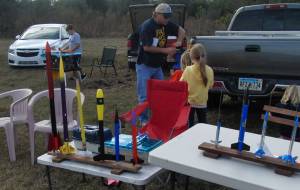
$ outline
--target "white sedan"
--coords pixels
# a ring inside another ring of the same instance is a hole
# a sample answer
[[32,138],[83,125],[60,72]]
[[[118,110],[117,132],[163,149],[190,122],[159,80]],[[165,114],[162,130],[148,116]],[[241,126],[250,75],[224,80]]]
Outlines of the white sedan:
[[16,36],[16,41],[12,44],[10,46],[8,50],[8,64],[12,66],[45,66],[45,47],[47,40],[52,50],[56,50],[60,47],[64,46],[68,42],[69,36],[66,30],[66,24],[40,24],[38,25],[34,25],[30,27],[21,35]]

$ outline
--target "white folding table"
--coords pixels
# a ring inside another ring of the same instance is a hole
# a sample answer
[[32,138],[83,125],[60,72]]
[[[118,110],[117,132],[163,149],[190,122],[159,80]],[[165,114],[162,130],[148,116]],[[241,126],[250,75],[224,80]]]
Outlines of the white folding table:
[[66,160],[59,163],[53,162],[52,161],[52,156],[47,154],[40,155],[37,159],[37,163],[46,166],[46,170],[49,184],[49,189],[52,189],[50,174],[50,167],[53,167],[60,168],[84,174],[87,174],[100,177],[110,178],[134,185],[135,188],[138,189],[144,190],[146,185],[155,177],[160,174],[163,170],[162,168],[149,164],[143,165],[141,169],[138,173],[133,173],[125,172],[120,175],[117,175],[111,174],[111,169],[103,167],[86,164],[73,161],[70,161]]
[[[252,162],[240,160],[235,158],[223,157],[216,159],[205,157],[202,150],[198,150],[198,145],[204,142],[209,142],[215,138],[216,126],[205,124],[197,124],[183,133],[169,141],[161,146],[150,152],[149,159],[150,163],[166,169],[210,182],[233,188],[247,190],[270,189],[279,189],[300,190],[300,173],[296,172],[294,176],[288,177],[274,173],[274,168],[268,167],[264,165]],[[265,143],[272,154],[277,156],[287,154],[289,146],[289,141],[271,137],[265,137]],[[231,143],[236,142],[238,138],[238,130],[236,130],[225,128],[221,128],[220,138],[222,141],[221,145],[230,147]],[[251,146],[250,152],[255,152],[260,140],[261,135],[246,132],[245,137],[245,143]],[[293,150],[293,156],[300,156],[300,143],[295,142]]]

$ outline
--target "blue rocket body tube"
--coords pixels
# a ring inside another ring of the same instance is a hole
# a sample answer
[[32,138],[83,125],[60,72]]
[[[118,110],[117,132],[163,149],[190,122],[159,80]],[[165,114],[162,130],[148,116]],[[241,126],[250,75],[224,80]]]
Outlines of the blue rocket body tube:
[[242,116],[240,123],[240,129],[239,133],[238,146],[238,150],[241,151],[243,150],[243,146],[245,131],[247,119],[248,111],[249,106],[246,104],[244,105],[243,106],[242,110],[242,114],[241,118]]
[[118,112],[116,109],[115,114],[114,128],[115,144],[115,151],[116,161],[119,161],[120,159],[119,141],[119,137],[120,121],[118,116]]
[[248,112],[249,108],[248,101],[248,86],[245,90],[243,100],[242,112],[241,117],[239,133],[238,141],[237,143],[233,143],[231,146],[232,149],[237,149],[240,153],[243,150],[249,151],[250,150],[250,146],[244,143],[244,136],[246,131],[246,127]]

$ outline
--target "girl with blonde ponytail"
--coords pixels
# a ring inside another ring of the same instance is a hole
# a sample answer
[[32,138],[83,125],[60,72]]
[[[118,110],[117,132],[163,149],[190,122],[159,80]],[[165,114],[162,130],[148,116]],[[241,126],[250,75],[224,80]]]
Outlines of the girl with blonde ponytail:
[[206,117],[207,107],[208,93],[209,89],[213,86],[214,80],[214,74],[212,68],[207,65],[207,58],[205,47],[201,44],[195,44],[190,51],[190,57],[193,65],[187,66],[182,75],[180,81],[186,81],[188,84],[188,90],[189,92],[188,101],[191,106],[191,109],[189,119],[189,125],[190,127],[194,125],[194,118],[195,112],[198,119],[198,123],[207,123]]
[[171,76],[169,80],[172,81],[179,81],[186,67],[192,65],[192,62],[190,58],[190,51],[189,49],[185,51],[181,56],[181,60],[180,62],[181,68],[180,70],[176,70]]

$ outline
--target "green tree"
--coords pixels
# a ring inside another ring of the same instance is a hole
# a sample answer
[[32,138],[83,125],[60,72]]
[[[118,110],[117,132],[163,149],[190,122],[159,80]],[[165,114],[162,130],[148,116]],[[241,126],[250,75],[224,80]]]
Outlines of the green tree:
[[14,30],[15,27],[14,22],[17,18],[18,17],[18,13],[16,12],[17,2],[13,0],[0,0],[0,36],[3,37],[11,37],[15,34],[12,34]]
[[108,7],[109,2],[108,4],[107,0],[86,0],[88,7],[96,11],[98,11],[102,13],[102,15],[105,15],[109,6]]

